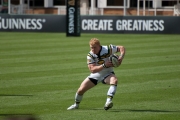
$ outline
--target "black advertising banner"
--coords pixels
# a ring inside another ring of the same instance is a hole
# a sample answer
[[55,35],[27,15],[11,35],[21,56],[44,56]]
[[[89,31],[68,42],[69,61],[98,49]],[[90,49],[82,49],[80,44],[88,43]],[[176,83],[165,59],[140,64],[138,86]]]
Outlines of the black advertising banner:
[[80,12],[80,0],[67,0],[66,11],[66,36],[80,36],[81,28]]
[[[80,36],[80,33],[109,33],[124,34],[128,33],[137,34],[180,34],[180,17],[178,16],[81,16],[81,20],[75,22],[79,24],[75,24],[72,21],[72,23],[68,28],[69,32],[70,31],[68,35],[77,36],[75,35]],[[66,15],[14,15],[2,14],[4,15],[0,15],[0,31],[22,32],[57,32],[66,33],[67,27],[66,25],[68,21],[66,21]],[[73,18],[69,19],[73,21]],[[73,26],[73,25],[77,25],[78,26]]]

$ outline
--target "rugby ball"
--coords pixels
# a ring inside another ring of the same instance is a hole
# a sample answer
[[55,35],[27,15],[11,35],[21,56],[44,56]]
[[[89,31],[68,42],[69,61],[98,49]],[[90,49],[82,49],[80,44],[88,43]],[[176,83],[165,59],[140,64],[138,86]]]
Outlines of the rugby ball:
[[113,55],[110,56],[109,59],[112,63],[114,67],[119,67],[120,65],[119,61],[118,60],[118,56],[113,54]]

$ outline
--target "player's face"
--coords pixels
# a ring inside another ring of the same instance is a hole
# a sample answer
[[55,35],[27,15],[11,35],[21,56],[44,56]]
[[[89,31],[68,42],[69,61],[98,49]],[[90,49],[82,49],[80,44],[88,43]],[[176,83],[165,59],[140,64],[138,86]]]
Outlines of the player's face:
[[100,46],[95,44],[96,45],[90,45],[91,52],[92,51],[94,54],[98,54],[100,49]]

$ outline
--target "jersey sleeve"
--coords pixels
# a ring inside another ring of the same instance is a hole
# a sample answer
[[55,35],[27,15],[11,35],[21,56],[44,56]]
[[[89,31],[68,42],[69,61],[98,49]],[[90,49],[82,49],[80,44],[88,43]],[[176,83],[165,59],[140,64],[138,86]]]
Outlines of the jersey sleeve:
[[95,60],[94,60],[92,55],[89,53],[87,56],[87,64],[91,64],[95,63]]
[[115,45],[110,44],[109,46],[110,46],[112,54],[119,52],[118,51],[118,47]]

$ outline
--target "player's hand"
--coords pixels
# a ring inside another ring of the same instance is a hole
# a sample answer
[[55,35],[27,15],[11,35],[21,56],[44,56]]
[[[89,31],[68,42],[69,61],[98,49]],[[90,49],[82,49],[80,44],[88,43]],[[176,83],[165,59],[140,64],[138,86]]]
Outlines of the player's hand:
[[123,58],[123,56],[122,55],[118,56],[119,65],[120,63],[121,65]]
[[114,67],[111,61],[107,61],[104,63],[107,68],[110,67]]

